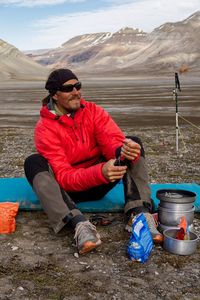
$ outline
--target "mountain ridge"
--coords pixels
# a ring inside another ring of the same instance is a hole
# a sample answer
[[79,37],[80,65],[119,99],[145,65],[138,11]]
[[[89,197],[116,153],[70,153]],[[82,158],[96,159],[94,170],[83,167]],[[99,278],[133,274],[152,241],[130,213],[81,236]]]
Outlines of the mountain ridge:
[[43,66],[42,66],[35,61],[31,59],[12,45],[8,43],[1,39],[0,40],[0,79],[3,80],[13,80],[11,79],[18,80],[30,80],[34,79],[38,80],[44,78],[48,72],[48,69]]
[[166,75],[173,72],[177,72],[200,75],[200,41],[199,37],[200,25],[200,10],[183,20],[176,22],[167,22],[154,29],[151,33],[147,33],[140,29],[127,27],[122,28],[114,33],[106,32],[101,32],[76,36],[65,42],[59,47],[52,49],[40,49],[32,51],[26,51],[26,55],[13,46],[0,39],[0,50],[1,66],[0,78],[16,78],[23,79],[44,77],[51,69],[63,67],[70,68],[82,74],[116,75],[129,75],[127,76],[144,75],[148,76],[157,75]]
[[131,75],[132,74],[167,74],[170,72],[199,72],[200,54],[200,43],[198,38],[200,27],[200,11],[198,11],[182,21],[165,23],[156,28],[152,32],[147,33],[140,29],[125,27],[114,33],[104,32],[93,34],[88,34],[77,36],[64,43],[59,47],[40,55],[33,56],[34,60],[43,65],[49,66],[52,68],[65,67],[72,68],[80,72],[89,73],[99,73],[114,74],[119,73]]

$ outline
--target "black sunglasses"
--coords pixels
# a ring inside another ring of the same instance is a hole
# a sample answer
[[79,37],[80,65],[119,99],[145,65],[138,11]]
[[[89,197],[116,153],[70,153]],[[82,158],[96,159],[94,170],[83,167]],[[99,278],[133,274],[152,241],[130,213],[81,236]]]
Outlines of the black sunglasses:
[[81,82],[79,82],[75,83],[73,86],[73,84],[69,84],[63,85],[59,88],[59,91],[68,93],[73,91],[74,87],[78,92],[80,90],[82,86]]

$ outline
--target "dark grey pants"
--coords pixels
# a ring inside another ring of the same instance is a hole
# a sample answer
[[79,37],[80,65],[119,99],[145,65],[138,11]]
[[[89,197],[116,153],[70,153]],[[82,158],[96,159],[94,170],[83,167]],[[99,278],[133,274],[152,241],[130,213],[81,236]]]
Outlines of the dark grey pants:
[[[48,164],[47,160],[38,154],[33,154],[26,159],[24,166],[26,177],[36,193],[55,233],[59,232],[67,223],[74,227],[78,222],[86,220],[85,216],[81,212],[77,207],[75,203],[86,201],[99,200],[109,192],[118,182],[111,183],[98,186],[86,191],[78,192],[67,192],[62,189],[61,188],[55,179],[52,171]],[[142,146],[141,158],[136,163],[124,162],[128,166],[127,171],[123,178],[125,199],[125,205],[124,210],[125,214],[128,214],[135,210],[136,213],[150,211],[151,209],[150,190],[148,184],[148,178],[144,155],[144,150]],[[137,138],[131,138],[135,141],[142,145],[140,140]]]

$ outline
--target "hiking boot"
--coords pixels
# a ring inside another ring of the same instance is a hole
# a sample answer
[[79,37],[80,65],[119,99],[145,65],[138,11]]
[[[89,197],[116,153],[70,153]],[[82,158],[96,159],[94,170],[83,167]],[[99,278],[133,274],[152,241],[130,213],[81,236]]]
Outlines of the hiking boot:
[[154,243],[162,243],[163,241],[163,236],[157,229],[157,224],[152,214],[148,213],[144,213],[145,217],[149,227],[150,232],[152,236]]
[[88,252],[94,249],[101,244],[100,236],[97,232],[96,228],[93,224],[88,221],[84,221],[78,223],[75,228],[75,233],[74,237],[76,241],[76,245],[78,249],[80,255]]
[[[146,219],[149,229],[153,239],[154,243],[159,243],[163,242],[163,236],[157,229],[157,225],[155,220],[152,214],[148,213],[144,213],[144,215]],[[127,224],[125,227],[125,230],[129,231],[127,232],[132,232],[132,225],[135,215],[133,214],[132,213]]]
[[[125,230],[129,232],[130,234],[132,231],[132,224],[134,219],[136,215],[135,214],[131,214],[126,225],[125,226]],[[127,221],[127,216],[126,219]]]

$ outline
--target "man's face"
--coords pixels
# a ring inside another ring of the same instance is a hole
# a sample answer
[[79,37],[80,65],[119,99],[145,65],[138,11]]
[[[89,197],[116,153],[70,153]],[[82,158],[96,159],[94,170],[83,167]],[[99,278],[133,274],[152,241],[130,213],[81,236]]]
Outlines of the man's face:
[[[80,107],[81,91],[76,89],[75,86],[71,92],[69,92],[57,91],[53,98],[56,102],[58,109],[65,114],[66,113],[70,113],[79,109]],[[78,81],[75,79],[71,79],[63,84],[63,86],[68,85],[73,85],[77,83]]]

